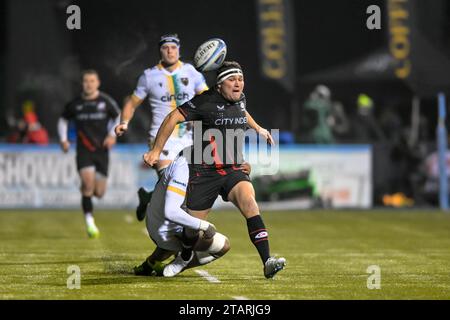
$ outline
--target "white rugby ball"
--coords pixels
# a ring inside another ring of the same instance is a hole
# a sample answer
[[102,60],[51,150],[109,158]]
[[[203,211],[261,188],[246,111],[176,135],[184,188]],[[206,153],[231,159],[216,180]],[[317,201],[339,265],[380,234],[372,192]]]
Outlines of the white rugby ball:
[[195,53],[194,58],[194,65],[197,70],[202,71],[210,71],[218,69],[222,64],[225,59],[227,52],[227,47],[224,41],[218,38],[214,38],[206,41],[198,47]]

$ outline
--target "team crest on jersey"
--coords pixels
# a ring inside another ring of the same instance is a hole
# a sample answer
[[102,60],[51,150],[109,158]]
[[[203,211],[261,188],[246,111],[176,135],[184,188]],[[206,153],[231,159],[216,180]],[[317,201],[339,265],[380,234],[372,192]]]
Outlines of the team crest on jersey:
[[180,78],[181,81],[183,85],[188,86],[189,82],[189,79],[185,77],[184,78]]
[[98,103],[97,107],[98,111],[104,111],[106,108],[106,103],[102,101],[103,102]]
[[159,85],[162,89],[163,83],[162,82],[159,82]]
[[245,111],[245,106],[244,102],[241,101],[240,104],[241,111]]
[[78,111],[82,110],[83,106],[82,103],[81,105],[77,105],[76,108],[77,112]]

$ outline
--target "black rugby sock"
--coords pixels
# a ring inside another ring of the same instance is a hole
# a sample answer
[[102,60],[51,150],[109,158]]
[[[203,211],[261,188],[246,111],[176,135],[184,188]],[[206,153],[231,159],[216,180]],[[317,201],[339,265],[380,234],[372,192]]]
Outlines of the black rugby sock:
[[91,197],[83,196],[82,197],[82,207],[84,214],[91,213],[92,215],[93,208],[92,199]]
[[259,254],[263,263],[263,265],[270,256],[270,253],[268,237],[268,233],[266,229],[263,221],[260,215],[255,216],[247,219],[247,223],[248,231],[250,239],[258,251]]

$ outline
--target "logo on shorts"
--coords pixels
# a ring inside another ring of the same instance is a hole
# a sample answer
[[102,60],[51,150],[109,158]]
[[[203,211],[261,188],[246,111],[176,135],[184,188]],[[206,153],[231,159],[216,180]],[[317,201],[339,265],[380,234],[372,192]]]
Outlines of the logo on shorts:
[[180,78],[181,81],[183,85],[187,86],[189,83],[189,79],[187,78]]
[[259,232],[255,237],[255,239],[258,239],[268,237],[268,232],[266,231],[261,231],[263,232]]

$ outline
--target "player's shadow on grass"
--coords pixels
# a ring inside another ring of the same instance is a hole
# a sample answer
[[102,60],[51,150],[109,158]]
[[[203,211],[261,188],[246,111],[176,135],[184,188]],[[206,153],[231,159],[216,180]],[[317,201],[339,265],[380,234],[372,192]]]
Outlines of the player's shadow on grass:
[[89,276],[98,275],[103,277],[100,278],[82,279],[82,285],[87,286],[106,285],[129,284],[143,283],[156,284],[164,284],[177,282],[190,283],[196,282],[201,283],[206,283],[204,279],[195,275],[180,275],[176,277],[172,278],[167,278],[160,276],[136,276],[133,274],[122,274],[122,277],[116,277],[108,276],[103,273],[90,273]]

